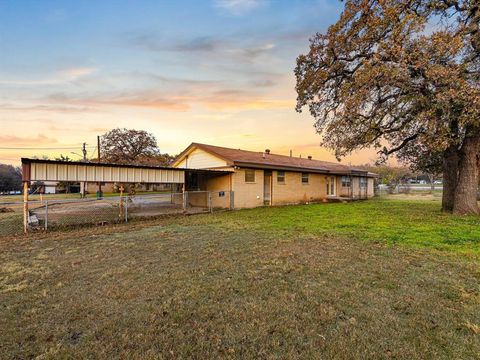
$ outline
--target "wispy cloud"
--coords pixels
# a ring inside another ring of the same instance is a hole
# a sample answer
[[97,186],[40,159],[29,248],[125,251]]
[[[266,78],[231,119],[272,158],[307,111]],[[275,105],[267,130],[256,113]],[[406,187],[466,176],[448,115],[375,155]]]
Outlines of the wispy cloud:
[[276,45],[271,42],[266,42],[253,40],[248,42],[239,43],[237,35],[233,34],[227,35],[225,34],[212,36],[210,35],[197,36],[190,39],[183,39],[165,38],[153,32],[145,32],[143,33],[128,33],[123,35],[124,43],[128,46],[136,47],[147,51],[156,52],[170,52],[193,53],[200,52],[213,54],[219,56],[244,60],[252,59],[264,54],[268,53],[275,49]]
[[225,10],[232,14],[237,16],[245,14],[258,7],[265,1],[261,0],[215,0],[215,6],[220,9]]
[[211,52],[216,50],[225,46],[225,42],[217,38],[205,36],[201,37],[197,37],[193,39],[175,46],[172,48],[173,50],[191,52],[198,51],[202,51]]
[[23,86],[37,86],[56,85],[70,82],[75,81],[90,74],[94,73],[97,69],[93,68],[83,67],[75,67],[71,68],[67,68],[53,73],[48,77],[33,79],[6,79],[0,80],[0,85]]
[[21,137],[14,135],[0,135],[0,143],[5,146],[32,146],[32,144],[38,145],[53,144],[58,144],[58,140],[54,138],[48,137],[42,134],[40,134],[35,137]]
[[275,48],[275,44],[269,43],[263,45],[247,47],[232,49],[227,50],[227,53],[244,61],[247,60],[252,60],[262,55],[268,54],[272,50]]
[[0,104],[1,110],[6,111],[16,111],[25,113],[26,112],[39,112],[62,113],[78,113],[95,112],[99,112],[100,110],[89,107],[81,106],[75,106],[53,105],[46,105],[38,104],[30,105]]
[[184,88],[180,91],[172,92],[168,90],[151,89],[118,93],[108,92],[90,95],[59,93],[51,95],[43,101],[49,104],[61,106],[73,105],[78,107],[95,108],[105,106],[115,106],[138,107],[177,112],[186,112],[196,105],[208,110],[223,110],[238,111],[252,109],[277,109],[294,108],[294,100],[285,100],[270,96],[254,89],[226,88],[215,86],[209,86],[201,88],[197,87],[190,89]]

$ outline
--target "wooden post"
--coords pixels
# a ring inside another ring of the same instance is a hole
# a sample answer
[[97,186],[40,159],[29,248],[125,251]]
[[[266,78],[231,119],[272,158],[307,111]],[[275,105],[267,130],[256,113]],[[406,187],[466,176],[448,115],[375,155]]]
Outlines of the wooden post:
[[[101,153],[100,144],[101,146],[100,140],[100,136],[97,136],[97,147],[98,159],[98,163],[102,162],[101,161]],[[98,182],[98,191],[101,197],[102,190],[101,183],[102,182]]]
[[28,192],[29,190],[27,181],[24,181],[23,184],[23,189],[24,209],[24,233],[27,233],[28,231],[28,217],[29,213],[28,208]]

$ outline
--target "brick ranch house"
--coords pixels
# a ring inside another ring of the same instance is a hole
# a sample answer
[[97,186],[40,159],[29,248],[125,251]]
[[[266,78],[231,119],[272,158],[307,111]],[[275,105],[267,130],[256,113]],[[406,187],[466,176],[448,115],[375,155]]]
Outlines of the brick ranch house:
[[346,199],[350,200],[371,198],[374,194],[374,181],[377,175],[357,168],[336,163],[315,160],[310,157],[302,158],[273,154],[268,150],[257,152],[215,146],[197,143],[191,143],[177,158],[172,166],[176,168],[222,170],[229,171],[224,175],[218,175],[212,178],[193,173],[191,178],[186,179],[186,190],[223,191],[229,190],[234,192],[234,208],[248,208],[266,205],[281,205]]

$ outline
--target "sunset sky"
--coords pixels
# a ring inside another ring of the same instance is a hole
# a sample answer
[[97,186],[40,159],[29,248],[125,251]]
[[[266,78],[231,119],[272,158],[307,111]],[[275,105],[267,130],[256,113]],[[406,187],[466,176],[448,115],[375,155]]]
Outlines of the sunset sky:
[[[335,0],[287,1],[275,0],[135,1],[104,0],[100,1],[0,1],[0,163],[18,164],[21,157],[64,154],[78,160],[81,142],[86,142],[92,155],[96,144],[96,137],[115,127],[142,129],[154,133],[161,151],[176,154],[193,141],[257,151],[270,148],[273,153],[287,154],[292,148],[294,155],[309,155],[326,160],[334,160],[332,153],[320,147],[320,136],[314,132],[311,115],[295,113],[294,69],[296,56],[308,50],[308,38],[316,32],[322,32],[338,18],[343,4]],[[375,158],[375,152],[368,150],[353,154],[342,161],[354,164],[370,162]]]

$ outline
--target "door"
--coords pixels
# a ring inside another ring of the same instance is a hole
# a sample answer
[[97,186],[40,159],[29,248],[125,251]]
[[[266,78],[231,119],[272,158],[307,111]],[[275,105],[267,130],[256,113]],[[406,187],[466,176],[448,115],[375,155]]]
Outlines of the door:
[[336,194],[336,180],[335,176],[328,176],[327,179],[327,196],[335,196]]
[[272,172],[270,171],[264,171],[264,205],[271,205],[271,188]]

